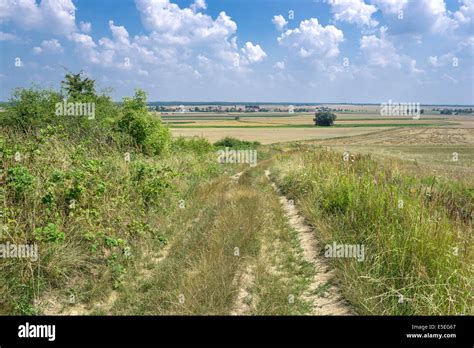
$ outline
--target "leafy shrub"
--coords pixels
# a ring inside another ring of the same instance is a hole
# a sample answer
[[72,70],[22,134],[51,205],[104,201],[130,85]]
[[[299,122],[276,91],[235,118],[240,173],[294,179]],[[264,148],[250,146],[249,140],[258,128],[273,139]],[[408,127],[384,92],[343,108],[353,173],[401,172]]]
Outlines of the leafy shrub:
[[178,137],[174,142],[173,140],[172,148],[174,151],[178,151],[193,152],[199,154],[210,152],[213,148],[212,144],[206,139],[201,137],[194,137],[190,138]]
[[331,126],[333,125],[335,120],[336,120],[336,115],[333,113],[326,111],[322,112],[317,112],[314,119],[315,125],[320,126]]
[[247,141],[242,140],[231,137],[226,137],[214,143],[215,146],[219,147],[240,148],[247,148],[251,147],[252,148],[256,147],[260,145],[260,142],[256,141],[253,142]]
[[56,225],[52,223],[48,223],[45,227],[40,227],[35,229],[34,231],[34,235],[36,240],[42,242],[54,242],[52,243],[60,242],[64,241],[65,237],[64,233],[60,231]]
[[55,104],[61,101],[61,97],[59,93],[51,90],[44,89],[37,87],[27,88],[29,89],[20,88],[16,89],[9,101],[9,105],[4,113],[0,113],[0,125],[7,126],[17,127],[24,132],[31,128],[55,121]]
[[132,171],[132,179],[137,190],[137,191],[141,193],[143,200],[146,205],[150,205],[155,200],[161,197],[165,190],[172,187],[171,180],[178,175],[174,170],[168,167],[156,166],[142,162],[137,162],[133,164]]
[[125,97],[123,100],[122,115],[116,124],[119,131],[129,134],[137,146],[140,146],[144,153],[152,155],[159,155],[165,153],[168,149],[171,139],[171,135],[168,128],[163,125],[160,120],[149,115],[146,103],[146,93],[138,89],[133,98]]
[[30,174],[27,168],[21,165],[16,165],[8,169],[6,182],[8,187],[12,188],[14,191],[15,197],[23,196],[26,191],[31,187],[34,181],[34,177]]

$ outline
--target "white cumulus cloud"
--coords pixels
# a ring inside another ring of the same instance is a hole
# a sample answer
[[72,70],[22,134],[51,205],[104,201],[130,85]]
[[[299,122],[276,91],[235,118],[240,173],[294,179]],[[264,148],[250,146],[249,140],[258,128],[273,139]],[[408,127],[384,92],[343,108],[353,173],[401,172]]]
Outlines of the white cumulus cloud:
[[299,56],[304,58],[309,57],[315,57],[330,58],[338,56],[339,52],[339,45],[344,39],[344,33],[333,25],[323,26],[321,25],[316,18],[310,18],[312,19],[302,21],[298,28],[288,30],[282,33],[278,39],[278,42],[283,45],[296,52]]
[[445,34],[453,31],[458,27],[458,23],[449,12],[446,8],[446,4],[444,0],[418,0],[414,1],[402,0],[371,0],[372,4],[380,8],[385,18],[390,21],[389,25],[392,32],[397,33],[403,33],[408,32],[415,33],[423,33],[428,32],[438,34]]
[[45,40],[40,44],[42,45],[33,48],[33,53],[38,54],[46,52],[51,53],[61,53],[63,52],[63,48],[57,39],[52,39],[50,40]]
[[279,31],[285,30],[284,29],[288,23],[282,15],[277,15],[273,17],[272,22]]
[[267,56],[263,49],[258,44],[254,46],[251,42],[247,42],[241,50],[245,57],[252,63],[259,62],[261,61]]
[[76,30],[75,17],[76,8],[71,0],[42,0],[38,3],[34,0],[2,0],[0,3],[0,23],[5,22],[11,22],[25,30],[37,30],[57,34],[66,35]]
[[195,12],[196,12],[200,10],[200,9],[204,9],[204,11],[207,7],[207,5],[205,1],[206,0],[195,0],[193,4],[189,7]]
[[79,25],[82,32],[86,33],[90,33],[92,26],[90,22],[85,22],[81,21]]
[[363,0],[338,0],[329,2],[332,8],[332,13],[334,14],[334,18],[339,21],[343,21],[361,26],[375,27],[379,24],[376,20],[372,19],[372,15],[377,11],[377,8],[373,5],[366,4]]

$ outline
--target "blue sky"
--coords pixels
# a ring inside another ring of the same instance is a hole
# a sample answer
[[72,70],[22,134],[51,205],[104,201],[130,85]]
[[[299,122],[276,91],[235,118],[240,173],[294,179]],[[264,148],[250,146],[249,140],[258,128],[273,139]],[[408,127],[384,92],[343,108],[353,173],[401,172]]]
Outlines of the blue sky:
[[67,68],[73,71],[83,70],[97,81],[99,88],[112,87],[114,100],[133,93],[134,88],[146,89],[152,101],[238,101],[382,103],[388,101],[446,104],[474,104],[473,86],[474,62],[474,0],[198,0],[0,0],[0,100],[7,100],[12,89],[36,84],[57,88]]

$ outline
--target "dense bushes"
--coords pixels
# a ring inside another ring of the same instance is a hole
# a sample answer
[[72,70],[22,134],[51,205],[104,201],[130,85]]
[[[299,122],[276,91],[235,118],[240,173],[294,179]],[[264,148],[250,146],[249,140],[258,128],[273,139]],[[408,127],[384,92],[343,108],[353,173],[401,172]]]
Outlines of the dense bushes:
[[0,124],[4,126],[17,127],[22,131],[26,131],[30,128],[41,126],[48,123],[50,124],[55,122],[55,104],[61,101],[62,99],[61,95],[54,91],[37,87],[32,87],[28,89],[15,89],[5,112],[0,113]]
[[[125,98],[122,104],[116,104],[105,94],[95,92],[94,81],[79,74],[67,74],[59,92],[34,87],[16,90],[5,112],[0,112],[0,177],[2,200],[1,215],[0,244],[37,244],[40,262],[35,262],[27,258],[4,260],[0,262],[0,314],[37,314],[42,312],[41,299],[46,298],[46,303],[56,302],[60,308],[67,307],[70,292],[83,304],[103,296],[114,287],[120,286],[122,278],[133,262],[140,260],[141,254],[156,243],[162,246],[164,223],[178,208],[178,201],[186,198],[200,180],[205,180],[222,172],[213,154],[205,155],[213,146],[203,139],[172,141],[168,128],[147,112],[145,92],[139,91],[132,98]],[[65,101],[95,102],[95,117],[59,116],[55,113],[56,104]],[[167,150],[172,149],[182,152],[186,148],[185,155],[178,157]]]
[[[169,129],[162,124],[159,119],[150,116],[147,109],[145,92],[137,90],[135,96],[131,98],[125,97],[121,106],[115,104],[107,94],[100,94],[96,92],[94,80],[82,76],[82,72],[77,74],[67,73],[61,84],[60,92],[36,87],[15,90],[5,112],[0,113],[0,126],[20,129],[24,132],[44,132],[44,129],[53,129],[57,127],[62,127],[63,132],[73,138],[83,141],[89,139],[93,142],[117,142],[126,146],[138,147],[141,152],[151,155],[161,155],[167,152],[170,146],[171,140]],[[81,105],[81,107],[71,108],[75,113],[71,115],[66,111],[68,105]],[[84,114],[85,105],[90,106],[88,114]]]

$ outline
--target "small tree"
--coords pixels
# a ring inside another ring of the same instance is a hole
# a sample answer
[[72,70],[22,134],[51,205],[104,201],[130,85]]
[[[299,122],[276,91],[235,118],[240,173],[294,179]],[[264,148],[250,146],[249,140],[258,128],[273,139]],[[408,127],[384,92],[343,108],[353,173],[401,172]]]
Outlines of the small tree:
[[85,77],[83,79],[83,71],[76,74],[69,72],[66,74],[64,79],[61,83],[61,89],[66,96],[75,100],[79,99],[83,99],[88,97],[91,98],[96,97],[95,81],[89,78]]
[[335,120],[336,120],[336,116],[334,113],[327,111],[321,111],[323,112],[318,112],[315,114],[315,118],[313,120],[317,126],[331,126],[333,125]]

